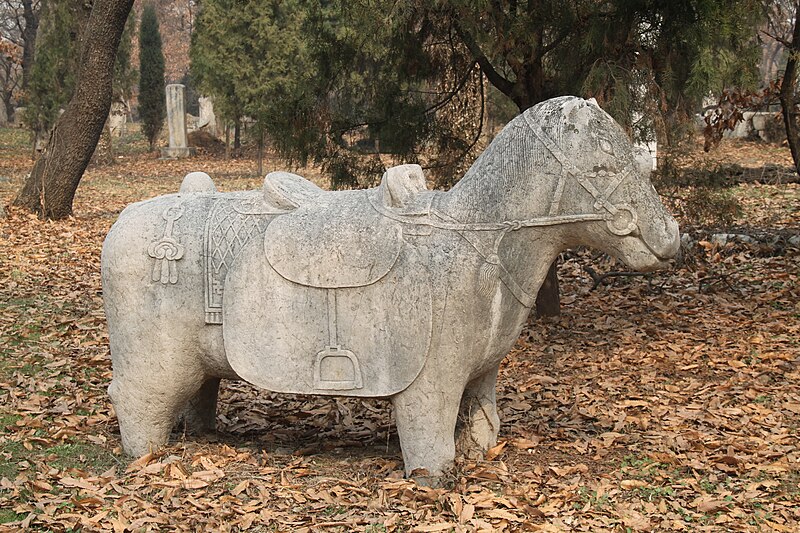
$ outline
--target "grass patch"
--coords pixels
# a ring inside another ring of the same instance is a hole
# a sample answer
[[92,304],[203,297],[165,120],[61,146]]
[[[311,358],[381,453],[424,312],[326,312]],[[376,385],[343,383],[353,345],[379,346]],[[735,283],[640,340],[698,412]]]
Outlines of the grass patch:
[[580,487],[578,495],[581,501],[573,503],[573,508],[577,510],[581,509],[587,505],[588,505],[597,510],[601,510],[609,505],[610,502],[608,494],[598,495],[597,490],[591,490],[585,487]]
[[137,129],[133,132],[130,123],[127,127],[128,133],[119,138],[115,138],[113,142],[113,152],[115,156],[120,155],[127,155],[146,154],[149,150],[149,144],[145,136]]
[[121,464],[120,459],[108,450],[100,446],[79,442],[73,442],[59,445],[46,449],[42,453],[50,466],[63,470],[72,468],[91,471],[98,474],[106,471],[110,468]]
[[650,501],[674,497],[675,491],[670,487],[652,486],[650,487],[640,487],[636,489],[637,492],[641,498]]
[[31,150],[31,134],[27,129],[21,128],[0,128],[0,148],[6,149],[27,150]]
[[0,413],[0,434],[1,434],[6,432],[5,427],[12,425],[22,418],[22,416],[17,414],[9,413]]
[[61,470],[76,469],[100,474],[115,466],[122,464],[121,459],[105,448],[90,443],[78,442],[72,442],[58,445],[36,451],[28,451],[21,442],[9,441],[0,444],[0,478],[14,479],[18,473],[18,464],[25,460],[32,462],[43,461],[50,467]]
[[25,515],[18,514],[12,510],[8,509],[0,509],[0,524],[3,524],[11,522],[16,522],[21,520],[25,518]]
[[30,452],[23,447],[22,443],[12,441],[0,443],[0,478],[5,477],[9,479],[13,479],[17,476],[18,470],[18,463],[30,456]]
[[632,455],[628,455],[623,458],[621,465],[621,469],[628,471],[633,478],[645,480],[651,480],[656,474],[661,474],[666,465],[656,462],[651,459],[646,457],[642,458]]

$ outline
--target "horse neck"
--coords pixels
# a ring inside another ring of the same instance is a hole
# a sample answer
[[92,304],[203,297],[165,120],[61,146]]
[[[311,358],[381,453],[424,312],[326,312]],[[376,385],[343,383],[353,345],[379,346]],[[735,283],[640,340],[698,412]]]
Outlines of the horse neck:
[[[520,121],[514,121],[501,132],[451,191],[443,195],[439,208],[455,219],[465,223],[522,221],[537,218],[547,218],[556,195],[556,190],[562,171],[560,163],[539,143],[535,142],[530,130]],[[512,261],[506,264],[507,269],[529,294],[537,293],[551,263],[568,243],[568,236],[563,225],[520,228],[506,234],[498,251],[502,257],[514,256],[528,258],[524,261]],[[486,245],[492,243],[496,235],[485,235]]]
[[529,129],[516,119],[500,133],[451,191],[445,195],[448,214],[462,222],[497,222],[528,219],[547,215],[555,190],[557,177],[553,172],[560,173],[560,167],[534,139]]

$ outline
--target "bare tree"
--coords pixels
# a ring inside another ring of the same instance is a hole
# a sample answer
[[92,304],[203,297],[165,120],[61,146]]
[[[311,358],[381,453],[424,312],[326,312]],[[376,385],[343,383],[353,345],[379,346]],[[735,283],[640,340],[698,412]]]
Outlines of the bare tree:
[[792,36],[795,5],[795,0],[766,0],[766,14],[765,27],[761,32],[765,38],[762,38],[762,48],[761,75],[762,81],[769,83],[777,78],[785,60],[786,48],[785,43],[789,42]]
[[2,37],[18,46],[22,49],[22,56],[21,60],[22,74],[21,88],[26,90],[35,54],[35,43],[38,31],[41,4],[41,0],[1,0],[0,5],[0,30]]
[[9,121],[13,120],[15,109],[14,100],[20,85],[21,77],[21,49],[15,44],[6,38],[0,36],[0,96],[5,112],[3,116]]
[[15,99],[17,92],[26,90],[35,51],[35,43],[39,24],[40,0],[1,0],[0,5],[0,97],[6,109],[6,115],[9,120],[13,120]]

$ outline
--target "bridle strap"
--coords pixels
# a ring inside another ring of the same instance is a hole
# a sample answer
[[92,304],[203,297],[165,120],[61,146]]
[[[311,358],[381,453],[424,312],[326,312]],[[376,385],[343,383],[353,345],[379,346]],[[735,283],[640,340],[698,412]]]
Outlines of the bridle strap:
[[[497,274],[502,283],[506,286],[513,296],[526,308],[531,308],[535,305],[536,297],[528,292],[516,282],[511,274],[502,263],[497,255],[497,249],[500,243],[507,232],[513,230],[509,228],[500,235],[495,241],[492,253],[487,255],[483,250],[482,244],[470,230],[454,230],[466,240],[485,261],[493,265],[497,268]],[[436,215],[445,219],[455,220],[441,212]],[[459,224],[452,224],[455,226]]]
[[[570,223],[609,220],[608,216],[597,214],[583,214],[552,216],[497,222],[486,222],[464,223],[456,221],[449,216],[435,209],[431,209],[430,214],[420,215],[403,214],[386,207],[382,203],[377,197],[370,196],[370,202],[373,208],[382,215],[392,220],[405,224],[410,224],[433,227],[433,228],[460,232],[465,231],[501,231],[505,232],[518,230],[522,228],[555,226]],[[436,219],[429,215],[437,216],[440,220]]]
[[[605,221],[610,232],[619,236],[627,235],[637,229],[637,215],[631,208],[625,205],[616,206],[608,199],[633,172],[633,163],[616,175],[603,193],[598,190],[589,178],[582,174],[566,155],[555,143],[527,114],[523,113],[526,122],[536,138],[562,166],[562,171],[559,175],[548,216],[510,221],[462,223],[435,208],[424,214],[406,214],[386,207],[379,198],[373,195],[368,196],[372,207],[383,216],[400,223],[431,227],[444,230],[455,231],[470,244],[487,263],[494,266],[500,279],[518,301],[528,308],[535,304],[535,297],[523,289],[514,279],[499,259],[498,252],[500,244],[507,233],[524,228],[553,226],[572,223],[595,221]],[[586,214],[558,215],[567,176],[572,176],[595,200],[594,207],[597,211],[602,207],[608,214]],[[493,231],[501,232],[494,240],[491,253],[484,253],[485,244],[472,233]]]
[[[604,208],[612,217],[606,219],[611,232],[618,235],[629,233],[636,229],[635,213],[627,206],[616,207],[609,199],[621,184],[633,172],[633,164],[629,164],[624,170],[615,175],[613,180],[602,194],[589,179],[581,173],[549,135],[544,132],[539,125],[535,123],[527,113],[523,113],[524,120],[535,136],[551,154],[562,165],[562,173],[559,177],[549,213],[555,216],[559,210],[564,187],[564,178],[566,174],[575,178],[581,186],[595,199],[594,209]],[[624,228],[617,228],[611,223],[620,211],[628,212],[631,219]]]

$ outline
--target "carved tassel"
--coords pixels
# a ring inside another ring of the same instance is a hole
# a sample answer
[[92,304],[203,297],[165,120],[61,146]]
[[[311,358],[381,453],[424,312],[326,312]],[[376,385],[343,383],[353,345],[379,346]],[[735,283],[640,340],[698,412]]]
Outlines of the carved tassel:
[[479,292],[485,296],[490,296],[494,294],[499,280],[499,257],[495,253],[486,258],[484,263],[481,267],[479,273]]

